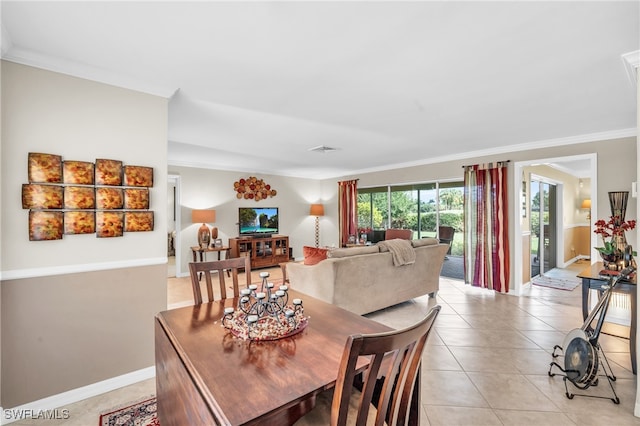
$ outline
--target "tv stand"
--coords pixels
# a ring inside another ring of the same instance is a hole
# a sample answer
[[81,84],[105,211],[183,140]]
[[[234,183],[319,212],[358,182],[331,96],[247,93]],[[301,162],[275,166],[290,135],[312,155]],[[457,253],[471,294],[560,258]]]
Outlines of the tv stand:
[[261,235],[258,237],[249,237],[245,236],[229,239],[230,257],[240,257],[249,256],[251,261],[251,268],[254,269],[276,266],[283,262],[287,262],[290,260],[289,255],[289,236],[275,235],[265,236]]
[[[269,234],[259,233],[260,234],[255,234],[247,235],[246,237],[259,239],[268,238],[272,238],[273,234]],[[242,236],[238,238],[246,238]]]

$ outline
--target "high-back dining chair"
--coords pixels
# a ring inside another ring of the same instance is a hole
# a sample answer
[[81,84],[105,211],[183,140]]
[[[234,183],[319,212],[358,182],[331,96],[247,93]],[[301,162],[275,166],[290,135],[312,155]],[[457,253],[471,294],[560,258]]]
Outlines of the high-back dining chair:
[[451,247],[453,239],[455,233],[455,229],[453,227],[449,226],[439,226],[438,231],[438,236],[440,243],[444,243],[449,244],[449,249],[447,253],[447,254],[451,254]]
[[189,263],[190,273],[195,305],[203,303],[202,293],[200,286],[200,272],[205,278],[209,302],[214,300],[211,271],[217,271],[220,289],[221,299],[227,298],[227,291],[224,270],[231,271],[231,278],[233,286],[233,294],[231,297],[239,297],[239,269],[244,269],[246,277],[246,286],[248,287],[251,282],[251,266],[249,257],[238,257],[229,259],[201,262],[195,262]]
[[[405,425],[408,420],[410,407],[415,403],[420,411],[420,401],[411,401],[412,397],[420,398],[419,387],[414,394],[417,375],[420,374],[420,361],[430,331],[441,307],[436,304],[421,321],[409,327],[384,333],[351,335],[347,340],[342,357],[335,388],[320,394],[316,399],[316,406],[294,425],[299,426],[390,425]],[[369,365],[363,374],[362,391],[357,391],[353,386],[357,375],[356,366],[358,359],[364,356],[370,357]]]
[[390,228],[385,231],[385,240],[396,239],[404,239],[408,240],[412,239],[413,233],[414,232],[410,229],[400,229]]

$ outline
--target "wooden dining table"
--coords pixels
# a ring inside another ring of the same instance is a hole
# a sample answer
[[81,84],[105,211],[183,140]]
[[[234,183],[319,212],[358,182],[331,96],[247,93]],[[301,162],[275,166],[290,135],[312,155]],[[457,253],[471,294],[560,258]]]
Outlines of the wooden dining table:
[[[304,313],[308,318],[308,324],[299,334],[273,341],[247,341],[235,337],[220,324],[226,307],[236,307],[238,299],[232,298],[157,313],[155,325],[156,385],[159,421],[162,426],[185,425],[290,425],[314,407],[316,394],[334,386],[346,339],[350,334],[383,332],[391,329],[387,326],[290,289],[288,297],[303,299]],[[415,387],[411,412],[412,424],[419,424],[419,377]],[[362,359],[358,367],[365,368],[368,360]]]

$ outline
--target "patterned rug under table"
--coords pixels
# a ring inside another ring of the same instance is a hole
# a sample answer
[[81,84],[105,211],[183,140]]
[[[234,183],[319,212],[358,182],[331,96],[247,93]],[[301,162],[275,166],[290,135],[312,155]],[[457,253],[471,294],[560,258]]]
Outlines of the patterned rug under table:
[[157,416],[157,405],[155,396],[150,396],[140,400],[122,405],[101,413],[100,417],[99,426],[160,426]]

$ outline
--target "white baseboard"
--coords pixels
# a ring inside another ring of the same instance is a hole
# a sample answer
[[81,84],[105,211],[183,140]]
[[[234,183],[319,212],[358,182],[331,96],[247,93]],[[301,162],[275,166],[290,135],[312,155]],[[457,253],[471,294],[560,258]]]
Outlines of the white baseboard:
[[579,255],[571,259],[559,266],[561,268],[566,268],[570,265],[576,262],[584,259],[588,260],[591,258],[588,256],[583,255]]
[[155,367],[153,366],[139,370],[65,392],[9,409],[4,409],[0,408],[2,415],[0,419],[0,425],[9,424],[15,421],[22,420],[26,415],[55,409],[92,397],[117,389],[142,381],[155,377]]

